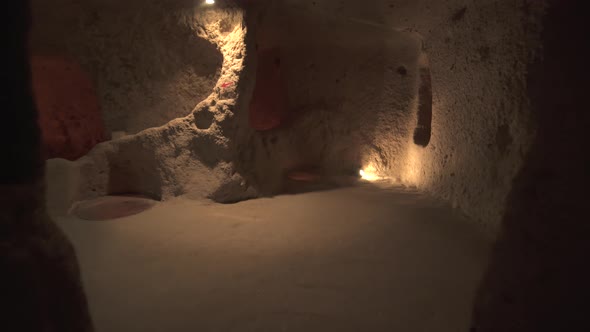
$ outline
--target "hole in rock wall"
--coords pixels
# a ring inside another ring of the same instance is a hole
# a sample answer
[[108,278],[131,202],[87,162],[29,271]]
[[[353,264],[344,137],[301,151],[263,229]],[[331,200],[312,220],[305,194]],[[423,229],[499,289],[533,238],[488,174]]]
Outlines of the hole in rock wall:
[[[215,9],[218,5],[205,7],[193,4],[186,7],[156,1],[107,4],[94,0],[58,13],[44,2],[36,0],[37,4],[32,42],[34,50],[57,50],[76,59],[96,88],[96,97],[104,123],[104,135],[118,139],[99,147],[71,169],[80,173],[71,177],[73,197],[82,191],[82,198],[113,194],[138,193],[160,199],[191,193],[219,201],[232,202],[240,198],[317,190],[351,184],[359,180],[359,170],[371,167],[378,173],[392,173],[398,171],[413,133],[416,144],[427,145],[429,140],[432,100],[428,66],[420,61],[422,40],[413,34],[352,20],[348,17],[315,12],[293,6],[291,2],[268,2],[263,15],[251,15],[256,22],[252,40],[246,38],[241,15]],[[257,45],[254,61],[244,53],[250,42]],[[80,22],[89,27],[79,31],[72,28]],[[417,98],[420,104],[417,125],[415,107]],[[256,64],[255,74],[244,69]]]
[[[164,125],[174,119],[188,116],[197,104],[211,94],[219,76],[223,59],[221,54],[213,44],[196,36],[190,29],[179,26],[168,26],[163,21],[160,32],[154,28],[146,28],[137,38],[127,42],[137,44],[128,50],[124,43],[113,45],[113,52],[122,52],[104,60],[93,68],[99,82],[99,92],[104,105],[105,121],[109,132],[124,132],[128,134],[135,134],[145,129]],[[136,27],[142,31],[145,27]]]
[[431,74],[426,54],[422,54],[419,66],[418,112],[417,117],[417,126],[414,132],[414,143],[420,146],[425,147],[429,144],[431,136],[432,110],[433,104]]
[[202,109],[204,110],[198,110],[200,111],[194,113],[195,121],[195,125],[196,125],[198,129],[205,130],[210,128],[214,122],[215,118],[214,113],[213,113],[207,109]]

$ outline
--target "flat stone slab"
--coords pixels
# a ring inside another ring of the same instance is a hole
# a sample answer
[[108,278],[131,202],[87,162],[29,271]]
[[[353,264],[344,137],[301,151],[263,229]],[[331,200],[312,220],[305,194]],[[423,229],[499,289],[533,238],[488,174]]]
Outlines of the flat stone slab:
[[71,210],[71,214],[83,220],[96,221],[100,221],[116,219],[136,215],[149,209],[155,205],[157,201],[145,197],[137,196],[106,196],[76,203]]

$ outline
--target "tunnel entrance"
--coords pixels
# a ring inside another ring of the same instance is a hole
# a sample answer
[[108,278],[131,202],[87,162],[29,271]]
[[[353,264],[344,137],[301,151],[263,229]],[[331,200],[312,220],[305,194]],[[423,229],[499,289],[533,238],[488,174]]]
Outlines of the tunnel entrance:
[[[227,35],[234,30],[238,16],[197,7],[187,6],[188,2],[136,1],[126,2],[91,0],[75,4],[68,0],[57,0],[51,3],[41,0],[31,0],[32,22],[30,43],[33,78],[46,154],[50,195],[51,205],[60,209],[76,201],[98,196],[132,192],[157,198],[182,194],[194,174],[207,173],[202,170],[187,171],[182,180],[177,180],[178,172],[169,170],[173,167],[166,159],[182,156],[187,164],[214,168],[228,148],[215,136],[220,113],[231,111],[224,104],[200,114],[194,123],[179,130],[161,130],[173,122],[190,117],[198,104],[215,95],[214,88],[219,80],[224,60],[217,38],[203,33],[202,23],[206,25],[219,18],[223,20],[219,33]],[[201,139],[185,139],[194,135],[194,130],[202,130]],[[70,163],[54,158],[66,158]],[[161,188],[168,184],[174,188]]]

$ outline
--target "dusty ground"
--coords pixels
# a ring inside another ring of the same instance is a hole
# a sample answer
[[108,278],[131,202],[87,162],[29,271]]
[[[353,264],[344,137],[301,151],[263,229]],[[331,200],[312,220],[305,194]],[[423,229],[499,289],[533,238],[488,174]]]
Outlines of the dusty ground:
[[93,317],[98,331],[369,331],[468,331],[473,297],[487,262],[488,243],[454,212],[416,192],[403,189],[388,189],[365,185],[355,188],[247,201],[230,206],[180,198],[162,203],[139,215],[111,221],[84,221],[73,218],[62,218],[59,223],[74,242],[80,261]]

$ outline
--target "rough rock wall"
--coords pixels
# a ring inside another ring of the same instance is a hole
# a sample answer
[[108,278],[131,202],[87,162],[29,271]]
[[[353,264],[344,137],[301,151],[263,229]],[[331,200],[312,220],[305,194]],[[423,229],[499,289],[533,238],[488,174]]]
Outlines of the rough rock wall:
[[[521,166],[535,130],[531,122],[525,81],[527,65],[534,56],[539,30],[542,2],[512,0],[496,1],[491,0],[477,1],[458,0],[440,1],[421,0],[373,1],[306,1],[284,0],[288,5],[327,17],[338,17],[358,26],[373,27],[377,30],[392,29],[420,35],[423,42],[424,55],[429,59],[420,66],[430,70],[432,83],[432,111],[431,136],[428,144],[417,145],[409,131],[414,129],[400,125],[398,115],[393,114],[394,119],[381,118],[376,129],[373,151],[369,150],[370,160],[365,160],[363,166],[372,162],[377,170],[403,183],[414,185],[450,202],[475,219],[491,233],[497,233],[512,180]],[[391,31],[387,37],[377,32],[365,35],[364,39],[379,40],[395,40],[399,32]],[[383,81],[372,88],[395,88],[395,82]],[[415,98],[411,113],[416,117],[421,103]],[[363,90],[365,82],[374,86],[375,81],[358,80],[357,87]],[[386,100],[403,104],[397,95],[391,94]],[[409,76],[415,75],[415,69],[409,66]],[[317,33],[309,34],[309,39],[318,39]],[[382,130],[389,126],[393,129],[384,135]],[[350,45],[357,37],[351,34]],[[376,57],[372,62],[384,62]],[[374,105],[367,104],[368,108],[375,109]],[[420,119],[414,118],[413,122],[418,123]],[[375,45],[364,45],[371,48]]]
[[[209,197],[222,202],[229,202],[258,195],[276,194],[285,191],[286,171],[307,168],[319,168],[324,178],[337,174],[357,174],[360,167],[377,154],[401,155],[405,148],[406,137],[411,136],[415,120],[410,111],[417,89],[418,63],[421,41],[414,35],[334,18],[326,26],[324,16],[300,9],[292,12],[290,8],[275,4],[252,13],[246,23],[241,11],[220,6],[206,7],[194,5],[176,7],[168,12],[174,23],[192,31],[194,38],[203,38],[218,47],[225,58],[220,77],[213,94],[198,105],[191,116],[176,119],[163,127],[148,129],[138,134],[97,146],[90,154],[73,164],[55,159],[48,164],[55,193],[66,193],[51,203],[54,209],[64,212],[74,200],[112,193],[139,193],[163,199],[183,194],[199,197]],[[289,125],[270,132],[259,133],[249,126],[247,110],[254,82],[255,58],[246,56],[246,44],[250,47],[278,47],[282,53],[280,61],[289,90]],[[289,30],[292,25],[306,29]],[[246,24],[251,30],[246,35]],[[367,37],[377,35],[375,40]]]
[[[118,136],[122,133],[133,134],[145,129],[163,125],[172,120],[190,114],[196,104],[208,96],[218,80],[223,59],[215,45],[205,38],[194,38],[194,30],[187,25],[177,24],[179,9],[188,9],[201,2],[184,0],[166,1],[153,0],[145,1],[60,0],[56,1],[33,0],[33,10],[32,53],[36,55],[62,56],[77,61],[91,76],[97,89],[101,108],[107,131]],[[233,29],[229,24],[219,28],[226,31]]]
[[449,201],[475,219],[492,234],[498,231],[504,211],[505,202],[514,177],[522,165],[524,156],[529,148],[534,129],[530,116],[526,91],[526,75],[528,62],[532,61],[539,31],[541,2],[517,1],[419,1],[394,3],[389,20],[390,24],[395,24],[416,30],[423,36],[429,57],[432,76],[433,108],[432,140],[426,149],[413,145],[407,156],[404,180]]
[[50,160],[47,166],[51,181],[49,205],[55,213],[63,213],[73,201],[107,194],[124,193],[137,193],[151,196],[158,199],[165,199],[183,194],[197,198],[211,197],[220,201],[232,201],[250,197],[256,194],[238,175],[232,162],[235,154],[234,133],[242,114],[246,114],[243,121],[247,121],[247,112],[243,109],[253,77],[245,78],[246,44],[247,28],[244,21],[244,12],[230,3],[207,6],[192,1],[184,2],[168,10],[169,25],[179,25],[173,29],[183,31],[188,30],[193,40],[201,39],[215,46],[219,53],[223,55],[223,64],[219,79],[212,93],[203,101],[197,104],[190,115],[178,118],[161,127],[147,129],[142,132],[98,145],[86,156],[72,163],[62,160]]
[[[415,126],[412,110],[417,91],[418,69],[421,41],[415,34],[365,24],[306,7],[300,3],[292,4],[287,1],[269,1],[260,4],[253,14],[256,28],[256,46],[260,54],[259,61],[268,61],[272,63],[258,63],[258,68],[279,66],[287,97],[286,113],[280,112],[280,127],[262,132],[248,132],[237,140],[245,147],[240,149],[238,164],[242,166],[243,174],[266,195],[285,191],[288,171],[301,170],[314,172],[322,182],[337,176],[357,175],[361,167],[380,157],[393,169],[401,160],[397,157],[404,154],[407,140]],[[256,93],[255,97],[264,100],[263,94],[277,94],[275,90],[267,89]],[[264,113],[258,109],[265,103],[257,103],[252,111]],[[265,98],[271,102],[274,96],[270,95]],[[264,55],[270,52],[275,58]],[[274,110],[267,110],[267,114],[272,114]],[[272,107],[273,103],[269,102],[266,107]]]
[[581,69],[586,67],[590,53],[590,46],[572,41],[585,40],[588,15],[585,1],[572,1],[552,0],[544,18],[541,55],[528,68],[527,91],[531,101],[531,109],[537,128],[537,134],[525,159],[525,164],[514,181],[502,223],[502,231],[494,248],[487,273],[480,288],[474,311],[474,330],[479,332],[498,331],[508,332],[589,330],[588,309],[590,270],[587,256],[590,251],[590,227],[587,208],[589,180],[588,169],[587,129],[590,125],[590,117],[587,104],[588,84],[587,71]]
[[[207,8],[188,2],[176,2],[155,25],[216,45],[223,56],[224,62],[214,93],[196,107],[192,115],[174,120],[164,127],[147,130],[111,144],[101,145],[74,166],[52,168],[73,186],[73,197],[119,192],[137,192],[161,198],[187,193],[202,197],[217,197],[221,201],[236,200],[251,184],[260,194],[282,193],[287,171],[314,168],[324,175],[351,174],[362,167],[372,167],[397,181],[416,186],[448,201],[476,219],[493,234],[497,231],[507,195],[534,133],[529,114],[525,80],[526,67],[534,54],[541,4],[515,0],[495,1],[374,1],[369,4],[361,1],[282,1],[258,2],[249,19],[250,35],[246,35],[242,13],[228,12],[219,5]],[[286,123],[271,131],[257,132],[249,126],[247,110],[256,64],[252,57],[245,58],[247,47],[276,48],[281,52],[280,64],[288,95],[288,114]],[[415,134],[424,102],[422,84],[427,71],[431,73],[432,108],[431,137],[416,145]],[[73,167],[79,171],[65,172],[68,167]],[[138,21],[148,17],[137,14]],[[246,196],[254,195],[250,187]],[[236,181],[225,181],[233,175]]]

